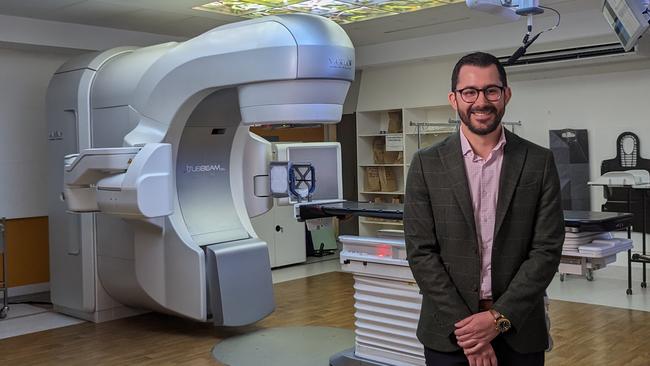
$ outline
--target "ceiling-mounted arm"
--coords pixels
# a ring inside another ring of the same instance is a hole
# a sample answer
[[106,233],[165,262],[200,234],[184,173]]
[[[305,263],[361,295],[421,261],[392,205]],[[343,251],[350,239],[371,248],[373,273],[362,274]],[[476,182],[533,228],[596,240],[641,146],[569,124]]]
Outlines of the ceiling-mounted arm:
[[493,14],[505,18],[509,20],[514,21],[518,20],[520,17],[515,11],[516,5],[517,1],[507,0],[466,0],[466,3],[469,8],[472,9]]
[[541,14],[545,11],[539,4],[539,0],[520,0],[518,1],[505,1],[513,4],[512,6],[516,8],[515,10],[516,14],[523,16],[529,16]]
[[[522,46],[519,47],[508,60],[506,64],[513,65],[519,58],[525,54],[529,46],[533,44],[542,33],[553,30],[559,26],[560,20],[560,13],[554,9],[538,5],[540,0],[466,0],[466,3],[469,8],[498,15],[510,20],[517,20],[521,16],[527,16],[527,23],[526,32],[522,41]],[[533,16],[544,13],[544,9],[548,9],[554,11],[558,16],[558,21],[553,27],[546,29],[538,33],[531,37],[533,30]]]
[[[525,54],[529,46],[537,40],[542,33],[556,29],[560,25],[561,16],[559,12],[552,8],[541,6],[540,7],[537,0],[533,1],[535,3],[523,8],[516,9],[517,14],[527,16],[527,29],[523,39],[522,44],[508,60],[507,65],[513,65],[519,58]],[[544,9],[549,9],[557,14],[557,20],[556,24],[549,28],[541,31],[531,37],[530,37],[533,31],[533,16],[539,14],[543,13]]]
[[[489,12],[511,18],[514,20],[518,19],[518,16],[525,16],[542,14],[545,10],[539,4],[539,0],[466,0],[466,3],[469,8],[475,9],[481,11]],[[516,16],[509,15],[513,12]]]

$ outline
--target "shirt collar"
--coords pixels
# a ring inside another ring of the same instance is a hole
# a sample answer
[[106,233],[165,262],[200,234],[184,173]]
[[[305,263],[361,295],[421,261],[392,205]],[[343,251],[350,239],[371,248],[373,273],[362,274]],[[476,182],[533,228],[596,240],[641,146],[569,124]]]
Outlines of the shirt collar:
[[[461,148],[463,156],[467,156],[470,153],[474,153],[470,144],[468,140],[464,134],[462,128],[459,128],[460,132]],[[505,132],[505,128],[501,124],[501,132],[500,139],[492,150],[493,152],[499,150],[503,149],[503,148],[506,143]]]

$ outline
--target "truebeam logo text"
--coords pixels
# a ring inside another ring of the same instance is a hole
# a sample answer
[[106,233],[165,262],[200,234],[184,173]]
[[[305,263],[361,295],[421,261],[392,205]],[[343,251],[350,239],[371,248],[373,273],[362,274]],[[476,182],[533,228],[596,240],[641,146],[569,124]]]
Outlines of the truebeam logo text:
[[226,168],[222,167],[221,164],[207,164],[203,165],[186,165],[186,173],[212,172],[225,172]]

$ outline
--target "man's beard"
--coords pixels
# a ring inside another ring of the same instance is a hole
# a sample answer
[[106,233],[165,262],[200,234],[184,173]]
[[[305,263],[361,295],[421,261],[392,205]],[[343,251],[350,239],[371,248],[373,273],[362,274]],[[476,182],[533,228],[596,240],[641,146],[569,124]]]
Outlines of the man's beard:
[[[494,106],[486,106],[488,107],[470,109],[469,111],[459,111],[459,116],[463,124],[474,134],[483,136],[489,134],[493,132],[498,128],[500,124],[505,111],[504,110],[500,111]],[[492,113],[495,117],[493,121],[486,125],[477,126],[472,124],[470,117],[471,112],[488,112]]]

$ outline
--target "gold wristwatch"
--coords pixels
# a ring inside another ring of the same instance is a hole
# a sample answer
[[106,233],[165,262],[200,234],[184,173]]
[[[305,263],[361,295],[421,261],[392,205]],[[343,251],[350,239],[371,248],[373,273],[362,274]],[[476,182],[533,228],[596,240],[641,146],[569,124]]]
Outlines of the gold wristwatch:
[[496,330],[500,333],[504,333],[508,331],[511,327],[511,323],[509,319],[508,319],[503,315],[497,311],[493,309],[488,310],[492,315],[494,317]]

